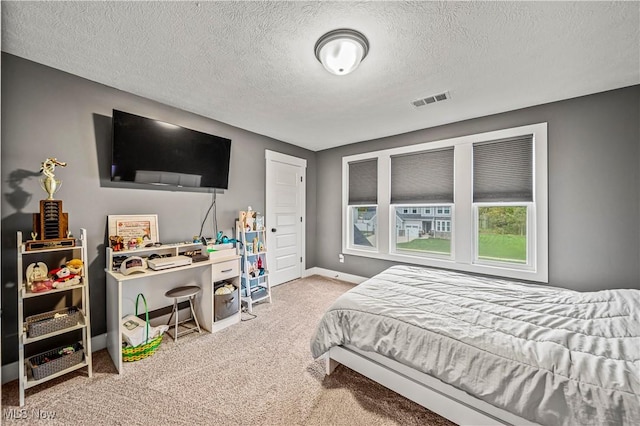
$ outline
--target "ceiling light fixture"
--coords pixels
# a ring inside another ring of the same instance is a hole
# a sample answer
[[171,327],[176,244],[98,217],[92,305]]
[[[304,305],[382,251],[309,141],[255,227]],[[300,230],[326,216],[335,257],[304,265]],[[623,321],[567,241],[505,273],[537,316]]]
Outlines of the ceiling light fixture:
[[318,40],[315,46],[315,56],[322,64],[326,70],[335,75],[345,75],[355,70],[366,56],[369,49],[369,44],[367,38],[359,32],[351,29],[336,29],[325,34]]

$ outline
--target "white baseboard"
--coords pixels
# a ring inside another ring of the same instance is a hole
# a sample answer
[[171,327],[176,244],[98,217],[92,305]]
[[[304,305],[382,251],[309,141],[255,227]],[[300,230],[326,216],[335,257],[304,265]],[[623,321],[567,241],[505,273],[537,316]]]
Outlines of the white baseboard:
[[[2,366],[2,384],[4,384],[18,379],[19,366],[19,362],[17,361],[12,363]],[[97,336],[91,338],[91,344],[92,352],[95,352],[107,348],[107,335],[105,332],[104,334]]]
[[314,275],[319,275],[324,276],[329,278],[333,278],[357,284],[359,284],[368,279],[368,278],[350,274],[340,272],[322,268],[316,267],[305,270],[303,277]]

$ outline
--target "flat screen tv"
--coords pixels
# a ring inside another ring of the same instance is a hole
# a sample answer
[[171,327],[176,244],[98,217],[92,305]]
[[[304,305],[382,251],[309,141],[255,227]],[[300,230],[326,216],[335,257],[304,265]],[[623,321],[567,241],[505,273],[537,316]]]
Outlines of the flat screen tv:
[[201,188],[228,189],[228,181],[231,145],[232,140],[156,120],[113,109],[112,130],[112,151],[111,180],[115,182],[128,182],[178,188]]

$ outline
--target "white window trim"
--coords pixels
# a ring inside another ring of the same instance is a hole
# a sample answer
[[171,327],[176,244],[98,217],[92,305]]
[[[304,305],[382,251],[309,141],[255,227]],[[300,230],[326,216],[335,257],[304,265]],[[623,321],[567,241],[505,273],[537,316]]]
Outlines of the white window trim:
[[[471,135],[343,157],[343,173],[342,190],[343,195],[342,248],[344,254],[429,266],[542,282],[548,282],[548,231],[547,122]],[[472,189],[473,165],[473,143],[520,136],[525,134],[533,134],[533,171],[534,175],[533,190],[534,205],[530,219],[531,229],[528,229],[528,238],[533,246],[528,254],[533,259],[532,264],[525,268],[506,263],[495,264],[483,261],[476,261],[475,212]],[[391,156],[434,149],[446,148],[454,145],[454,203],[451,216],[452,226],[451,258],[429,257],[393,252],[391,245],[395,225],[391,222],[390,187],[390,170]],[[348,163],[355,161],[378,158],[377,250],[373,251],[349,246],[348,217]],[[535,229],[535,233],[529,231]]]

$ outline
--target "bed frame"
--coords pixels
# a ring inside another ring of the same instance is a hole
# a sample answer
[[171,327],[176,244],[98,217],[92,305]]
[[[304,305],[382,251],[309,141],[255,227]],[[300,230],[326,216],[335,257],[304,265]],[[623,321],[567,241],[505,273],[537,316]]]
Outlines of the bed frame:
[[495,407],[431,376],[411,368],[373,352],[366,352],[350,346],[336,346],[325,353],[327,375],[331,374],[339,364],[343,365],[371,379],[430,410],[460,425],[472,425],[476,426],[501,424],[508,425],[536,425],[530,421],[501,409]]

